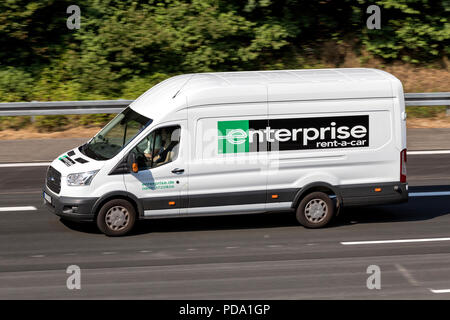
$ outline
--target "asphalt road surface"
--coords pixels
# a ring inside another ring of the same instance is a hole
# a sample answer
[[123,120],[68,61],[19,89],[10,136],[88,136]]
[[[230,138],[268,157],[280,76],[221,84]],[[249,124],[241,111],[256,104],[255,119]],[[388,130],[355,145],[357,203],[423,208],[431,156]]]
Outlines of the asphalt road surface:
[[[408,177],[412,196],[407,204],[346,210],[327,229],[311,230],[298,226],[292,214],[265,214],[222,217],[186,218],[146,221],[139,223],[133,235],[120,238],[109,238],[98,232],[95,226],[64,223],[42,206],[41,189],[47,167],[0,167],[0,299],[72,299],[87,298],[110,299],[118,298],[133,299],[450,299],[450,154],[435,155],[416,155],[408,157]],[[81,271],[81,290],[69,290],[65,284],[69,276],[65,271],[69,265],[78,265]],[[377,265],[381,272],[381,289],[367,289],[367,267]]]

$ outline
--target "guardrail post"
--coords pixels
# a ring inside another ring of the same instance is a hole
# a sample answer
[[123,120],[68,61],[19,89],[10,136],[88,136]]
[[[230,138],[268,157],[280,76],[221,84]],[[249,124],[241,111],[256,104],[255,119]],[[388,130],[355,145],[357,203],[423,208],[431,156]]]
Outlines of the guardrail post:
[[[31,123],[34,124],[36,120],[36,116],[34,115],[32,115],[30,119]],[[32,100],[34,101],[31,101],[31,103],[35,103],[39,101]]]

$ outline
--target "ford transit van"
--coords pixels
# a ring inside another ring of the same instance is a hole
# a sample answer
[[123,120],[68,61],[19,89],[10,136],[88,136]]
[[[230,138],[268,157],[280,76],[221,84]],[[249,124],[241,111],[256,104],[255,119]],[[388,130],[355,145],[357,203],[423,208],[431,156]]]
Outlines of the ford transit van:
[[352,69],[331,69],[206,73],[175,76],[154,86],[127,107],[85,144],[58,156],[48,169],[43,194],[45,205],[63,219],[95,222],[103,233],[110,236],[119,236],[128,233],[138,219],[291,211],[303,226],[313,228],[324,227],[343,207],[363,205],[378,205],[408,201],[408,188],[406,178],[406,118],[404,96],[401,81],[380,69]]

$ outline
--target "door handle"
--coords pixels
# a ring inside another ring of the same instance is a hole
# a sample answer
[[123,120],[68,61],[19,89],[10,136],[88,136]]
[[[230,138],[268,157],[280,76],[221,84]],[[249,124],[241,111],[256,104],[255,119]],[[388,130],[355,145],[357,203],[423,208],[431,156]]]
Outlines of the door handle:
[[171,171],[171,172],[175,174],[182,174],[184,171],[185,170],[180,168],[176,168]]

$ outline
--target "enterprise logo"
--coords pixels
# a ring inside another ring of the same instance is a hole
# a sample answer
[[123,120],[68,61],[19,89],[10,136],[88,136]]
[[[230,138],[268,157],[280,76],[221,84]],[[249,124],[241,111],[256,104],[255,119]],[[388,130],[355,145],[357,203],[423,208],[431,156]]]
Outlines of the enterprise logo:
[[230,144],[237,145],[245,143],[248,136],[246,132],[244,130],[240,129],[232,129],[224,136],[218,136],[219,140],[226,140],[226,142]]
[[363,147],[368,147],[369,126],[368,115],[364,116],[329,117],[311,118],[286,119],[256,120],[218,121],[218,150],[219,154],[228,153],[237,153],[253,151],[260,151],[257,145],[266,144],[270,145],[270,151],[283,150],[310,149],[332,148]]

